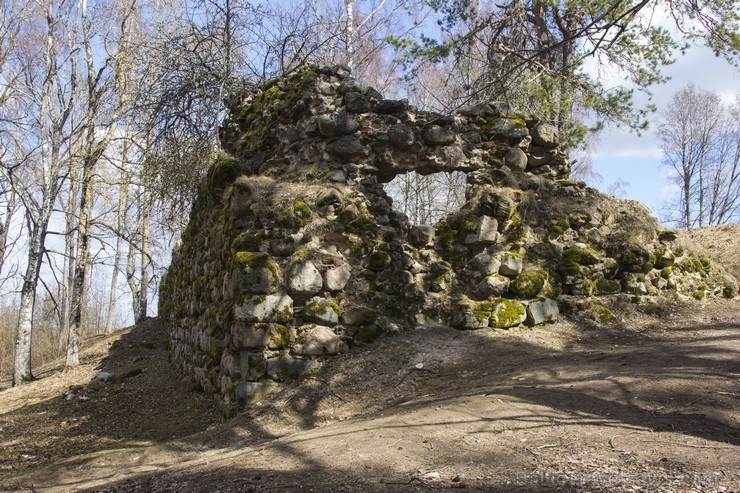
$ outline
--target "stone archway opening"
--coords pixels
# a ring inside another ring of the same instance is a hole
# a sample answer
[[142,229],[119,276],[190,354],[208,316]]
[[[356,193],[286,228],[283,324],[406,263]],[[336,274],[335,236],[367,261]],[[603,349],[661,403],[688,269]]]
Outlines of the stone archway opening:
[[397,175],[389,182],[384,184],[384,188],[389,197],[393,200],[393,208],[406,215],[410,223],[420,225],[434,225],[449,214],[458,210],[464,205],[466,200],[467,178],[466,174],[460,171],[431,173],[423,175],[411,170],[410,172]]

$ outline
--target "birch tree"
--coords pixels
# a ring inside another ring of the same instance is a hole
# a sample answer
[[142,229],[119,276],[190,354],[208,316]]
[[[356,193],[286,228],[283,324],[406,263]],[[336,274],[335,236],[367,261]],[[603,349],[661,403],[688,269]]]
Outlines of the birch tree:
[[661,122],[657,131],[663,153],[662,164],[667,168],[681,191],[672,208],[674,212],[669,218],[685,229],[721,224],[737,220],[740,216],[740,122],[740,96],[737,96],[733,105],[724,105],[719,95],[691,84],[673,95],[669,106],[661,113]]
[[13,380],[14,386],[33,380],[31,365],[31,347],[34,305],[46,240],[55,202],[64,183],[72,137],[71,118],[77,90],[77,76],[74,46],[67,43],[75,29],[65,24],[71,14],[71,2],[49,0],[34,7],[37,22],[29,22],[28,30],[23,34],[32,38],[44,48],[40,53],[30,48],[17,53],[25,70],[21,90],[25,93],[30,120],[18,123],[26,126],[24,139],[15,160],[8,167],[9,179],[23,205],[28,229],[26,264],[20,295],[19,319],[17,323]]
[[[86,305],[89,286],[87,275],[90,268],[89,255],[91,235],[91,211],[95,190],[92,183],[96,170],[116,131],[118,122],[126,103],[128,72],[132,67],[129,62],[131,41],[130,36],[130,20],[134,7],[135,1],[124,2],[118,11],[106,11],[109,23],[114,18],[117,22],[117,39],[110,39],[104,34],[99,37],[98,46],[94,47],[93,31],[96,27],[104,33],[108,32],[108,26],[94,26],[90,18],[87,0],[81,0],[80,5],[80,22],[82,37],[82,47],[86,71],[84,77],[86,93],[84,120],[84,134],[80,158],[81,164],[79,188],[79,201],[76,231],[77,235],[74,274],[70,302],[70,315],[66,365],[71,366],[79,364],[80,333],[83,322],[83,309]],[[108,57],[98,66],[94,54],[95,48],[103,50]]]

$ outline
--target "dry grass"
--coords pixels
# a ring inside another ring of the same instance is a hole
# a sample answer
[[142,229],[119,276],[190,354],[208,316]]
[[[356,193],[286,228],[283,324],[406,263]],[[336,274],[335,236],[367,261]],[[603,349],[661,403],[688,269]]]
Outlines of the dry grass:
[[682,232],[680,236],[682,242],[686,247],[700,255],[704,255],[709,257],[724,267],[737,278],[740,279],[740,224],[723,225],[703,228]]
[[[37,313],[34,318],[32,341],[32,369],[42,367],[64,356],[66,352],[66,335],[62,334],[55,317],[49,314]],[[14,350],[16,339],[16,325],[18,314],[17,306],[0,306],[0,380],[11,378],[13,371]],[[88,337],[97,333],[97,327],[83,331],[82,338]]]
[[[32,367],[42,366],[62,356],[66,350],[66,340],[62,338],[58,328],[46,320],[35,323],[32,342]],[[0,310],[0,379],[8,378],[12,375],[14,354],[17,308],[12,306],[2,306]]]
[[249,214],[259,218],[262,225],[291,225],[295,215],[298,201],[302,202],[312,207],[332,189],[342,201],[356,195],[349,186],[338,184],[333,184],[329,187],[322,183],[318,184],[306,183],[279,182],[269,177],[261,176],[241,176],[224,192],[224,202],[229,204],[233,214]]

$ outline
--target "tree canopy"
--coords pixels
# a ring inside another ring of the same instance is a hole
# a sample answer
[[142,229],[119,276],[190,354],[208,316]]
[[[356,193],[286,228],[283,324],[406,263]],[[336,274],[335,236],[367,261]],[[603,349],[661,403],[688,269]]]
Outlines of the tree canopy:
[[[459,87],[457,105],[483,100],[500,99],[544,116],[557,125],[573,144],[580,143],[588,131],[609,122],[625,125],[638,131],[647,128],[647,114],[654,106],[636,107],[633,97],[636,91],[650,92],[651,86],[666,81],[663,68],[674,61],[674,56],[696,41],[705,44],[732,63],[736,63],[740,47],[737,3],[726,0],[695,1],[691,0],[553,0],[539,1],[511,0],[505,3],[481,0],[426,0],[426,4],[437,14],[438,35],[390,39],[402,52],[411,75],[427,64],[448,64],[450,81]],[[601,76],[605,70],[617,71],[628,84],[611,87]],[[584,123],[583,112],[588,112],[595,122],[588,126]]]

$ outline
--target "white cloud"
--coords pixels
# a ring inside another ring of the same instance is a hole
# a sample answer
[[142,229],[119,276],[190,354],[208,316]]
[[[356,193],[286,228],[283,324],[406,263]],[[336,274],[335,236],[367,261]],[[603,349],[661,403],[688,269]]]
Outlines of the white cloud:
[[622,158],[642,158],[654,160],[659,160],[662,155],[657,139],[652,133],[645,133],[638,135],[626,128],[620,127],[606,130],[601,135],[598,142],[593,147],[593,152],[592,156],[593,160],[613,158],[617,157]]

